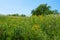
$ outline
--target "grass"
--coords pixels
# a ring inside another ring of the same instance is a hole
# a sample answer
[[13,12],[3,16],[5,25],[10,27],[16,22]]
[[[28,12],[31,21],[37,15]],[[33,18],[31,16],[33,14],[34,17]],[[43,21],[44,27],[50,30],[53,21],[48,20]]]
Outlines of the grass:
[[0,16],[0,40],[60,40],[60,14],[55,14],[57,15],[51,14],[49,15],[44,16],[40,15],[39,17],[35,16],[27,17],[13,16]]

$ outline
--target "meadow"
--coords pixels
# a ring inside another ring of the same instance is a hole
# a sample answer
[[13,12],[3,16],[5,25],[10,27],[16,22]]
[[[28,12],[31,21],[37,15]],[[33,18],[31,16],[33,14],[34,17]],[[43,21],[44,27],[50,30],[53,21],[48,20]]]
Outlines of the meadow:
[[36,16],[27,17],[15,16],[0,16],[0,40],[60,40],[60,14],[55,14],[57,15],[51,14],[49,15],[42,16],[44,15]]

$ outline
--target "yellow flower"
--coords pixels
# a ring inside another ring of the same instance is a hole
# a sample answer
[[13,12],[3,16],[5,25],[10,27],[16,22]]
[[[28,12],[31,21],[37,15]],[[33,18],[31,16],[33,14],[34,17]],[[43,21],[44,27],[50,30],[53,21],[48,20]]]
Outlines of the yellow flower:
[[38,24],[34,24],[32,28],[32,30],[39,30],[40,29]]
[[39,18],[42,23],[44,21],[44,17],[41,15],[40,14]]

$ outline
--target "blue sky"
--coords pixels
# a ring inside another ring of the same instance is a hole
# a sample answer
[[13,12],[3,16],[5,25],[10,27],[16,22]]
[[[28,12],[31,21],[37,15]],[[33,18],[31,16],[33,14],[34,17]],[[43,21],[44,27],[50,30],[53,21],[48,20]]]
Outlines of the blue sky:
[[41,4],[46,3],[53,8],[50,9],[56,9],[60,11],[60,7],[59,3],[60,5],[60,0],[0,0],[0,14],[11,14],[16,13],[28,15],[31,15],[31,10],[36,8],[37,6]]

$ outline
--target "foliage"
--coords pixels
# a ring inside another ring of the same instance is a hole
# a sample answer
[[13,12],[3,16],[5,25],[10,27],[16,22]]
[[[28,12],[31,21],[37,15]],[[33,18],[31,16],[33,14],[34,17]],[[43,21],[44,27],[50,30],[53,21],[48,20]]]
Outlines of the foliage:
[[31,14],[34,15],[38,15],[36,16],[41,15],[46,15],[51,14],[55,14],[60,13],[56,10],[51,10],[51,8],[50,10],[51,6],[49,6],[46,4],[41,4],[34,10],[32,10]]
[[10,16],[6,16],[0,17],[0,40],[60,40],[60,14],[52,14],[48,15],[45,16],[41,15],[39,17],[35,16],[27,17],[29,18],[25,17],[21,17],[13,16],[12,17]]
[[22,14],[21,15],[22,17],[26,17],[26,15]]
[[10,14],[7,16],[19,16],[19,14],[15,13],[17,14]]

